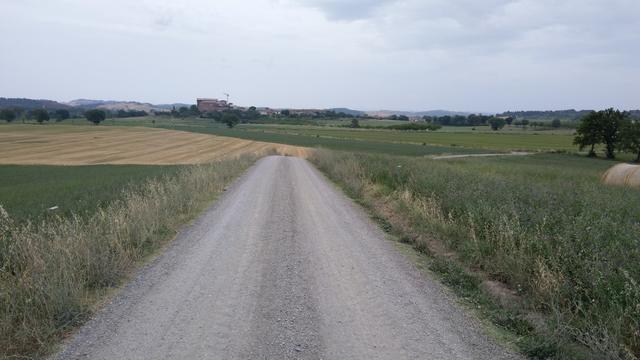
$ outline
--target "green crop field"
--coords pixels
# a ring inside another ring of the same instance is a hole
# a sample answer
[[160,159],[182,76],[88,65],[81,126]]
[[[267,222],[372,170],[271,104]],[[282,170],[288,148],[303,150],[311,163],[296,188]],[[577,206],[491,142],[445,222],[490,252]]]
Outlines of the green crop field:
[[[129,185],[133,186],[143,183],[149,178],[175,174],[181,166],[148,166],[126,165],[72,166],[62,166],[0,165],[0,178],[4,179],[0,185],[0,203],[10,215],[14,219],[18,221],[33,220],[38,221],[52,214],[67,215],[71,213],[86,215],[95,212],[99,204],[105,206],[112,201],[121,197],[123,189]],[[57,205],[58,210],[46,210]]]
[[454,154],[477,153],[482,151],[475,149],[450,146],[394,142],[379,140],[353,138],[344,137],[340,138],[323,135],[316,135],[313,131],[303,135],[295,133],[272,131],[261,131],[252,126],[229,129],[219,126],[192,126],[182,125],[162,126],[167,129],[197,132],[251,140],[317,148],[325,148],[335,150],[378,153],[411,156],[422,156],[440,154]]
[[[228,129],[223,125],[208,119],[191,118],[183,119],[173,119],[165,117],[145,117],[143,118],[119,119],[108,120],[103,124],[110,125],[152,126],[187,131],[192,131],[259,141],[274,142],[292,145],[312,147],[323,147],[336,150],[358,151],[417,156],[441,153],[455,153],[495,151],[499,152],[517,150],[550,152],[548,151],[577,152],[577,148],[573,143],[574,130],[569,129],[547,130],[538,130],[513,126],[508,126],[499,131],[492,131],[488,126],[468,127],[445,127],[435,132],[411,131],[397,131],[382,129],[353,129],[344,127],[351,120],[336,120],[316,121],[323,126],[282,124],[273,123],[263,124],[242,124],[233,129]],[[362,120],[360,125],[381,127],[401,123],[392,120]],[[414,145],[427,146],[418,150]]]
[[420,144],[425,143],[429,145],[446,146],[457,146],[469,148],[491,150],[566,151],[577,151],[577,147],[573,145],[573,132],[565,130],[555,131],[529,131],[509,128],[505,130],[494,132],[480,127],[475,131],[468,128],[446,128],[435,132],[412,131],[400,131],[369,129],[354,129],[335,127],[322,127],[274,125],[261,126],[257,125],[248,125],[238,127],[247,131],[292,135],[299,136],[318,136],[330,138]]

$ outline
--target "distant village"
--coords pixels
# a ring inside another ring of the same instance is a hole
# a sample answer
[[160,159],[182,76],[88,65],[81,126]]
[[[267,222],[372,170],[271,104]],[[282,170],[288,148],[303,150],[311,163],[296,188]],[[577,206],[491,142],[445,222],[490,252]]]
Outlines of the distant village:
[[[211,98],[197,98],[197,105],[198,111],[202,113],[215,112],[221,112],[234,109],[235,110],[246,111],[250,109],[246,107],[237,106],[226,100]],[[301,116],[312,116],[318,113],[327,111],[323,109],[287,109],[289,114]],[[255,109],[259,114],[268,116],[280,114],[281,109],[274,109],[267,107],[256,107]]]

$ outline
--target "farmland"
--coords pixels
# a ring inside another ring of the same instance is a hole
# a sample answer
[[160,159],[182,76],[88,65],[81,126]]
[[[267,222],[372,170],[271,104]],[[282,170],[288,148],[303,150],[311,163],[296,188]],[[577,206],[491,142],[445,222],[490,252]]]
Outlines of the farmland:
[[[173,177],[180,171],[181,166],[107,165],[77,166],[11,165],[0,165],[0,178],[4,179],[0,185],[0,203],[15,221],[40,221],[52,215],[70,216],[72,213],[85,216],[92,214],[97,210],[98,206],[104,207],[122,196],[123,188],[136,188],[148,180],[164,177]],[[58,208],[51,210],[47,210],[54,207]]]
[[[538,130],[516,126],[508,126],[499,131],[492,131],[488,126],[468,127],[444,127],[440,130],[432,132],[416,131],[395,131],[374,128],[354,129],[343,127],[349,122],[341,120],[316,121],[317,125],[257,124],[242,124],[233,129],[229,129],[208,119],[199,119],[195,118],[181,119],[153,118],[145,118],[108,120],[106,124],[121,126],[126,125],[151,126],[240,138],[250,140],[270,142],[310,147],[322,147],[337,150],[372,152],[411,156],[441,153],[466,153],[482,151],[544,151],[576,152],[578,148],[573,143],[574,130],[569,129],[547,130]],[[382,127],[402,123],[398,121],[384,120],[363,120],[360,125],[371,127]],[[425,146],[421,151],[414,146]]]
[[201,134],[143,127],[126,127],[66,126],[11,125],[0,127],[0,177],[4,180],[0,185],[0,203],[16,221],[38,220],[51,215],[91,214],[100,206],[104,206],[121,197],[123,188],[136,186],[153,179],[173,176],[186,165],[206,163],[227,158],[233,158],[245,154],[264,154],[274,152],[291,155],[306,156],[306,150],[301,148]]
[[[337,150],[372,152],[412,156],[442,153],[466,153],[482,151],[510,151],[515,150],[538,151],[561,151],[576,152],[576,147],[572,144],[574,131],[569,129],[551,130],[536,130],[513,126],[509,126],[497,132],[493,131],[488,127],[446,127],[434,132],[400,131],[373,128],[359,129],[345,128],[346,120],[315,121],[316,125],[258,124],[242,124],[233,129],[229,129],[208,119],[189,118],[185,119],[174,119],[158,117],[107,120],[104,125],[125,126],[155,126],[163,128],[233,137],[257,141],[271,142],[308,147],[322,147]],[[362,120],[360,125],[370,127],[383,127],[401,123],[397,121],[387,120]],[[413,146],[426,146],[424,150],[417,149]]]
[[241,129],[248,131],[283,134],[302,136],[318,136],[339,139],[355,139],[359,140],[417,144],[425,143],[429,145],[444,146],[454,146],[477,149],[498,150],[560,151],[575,151],[575,147],[572,143],[573,138],[572,131],[527,131],[509,128],[503,131],[495,132],[479,127],[475,131],[468,128],[458,128],[452,127],[433,132],[405,131],[395,131],[371,129],[352,129],[332,127],[280,126],[275,125],[255,126],[250,125]]
[[167,128],[185,131],[218,135],[262,142],[270,142],[310,148],[323,148],[335,150],[359,152],[365,152],[411,156],[423,156],[441,154],[457,154],[476,153],[482,150],[450,146],[428,145],[372,140],[363,140],[351,138],[337,138],[310,134],[302,135],[294,133],[248,130],[241,126],[232,130],[217,126],[187,126],[175,125]]
[[291,155],[304,155],[305,150],[299,148],[199,134],[141,127],[120,128],[116,127],[72,126],[48,126],[14,125],[0,127],[0,164],[88,165],[95,164],[135,164],[158,165],[189,164],[204,163],[225,158],[235,157],[244,154],[259,154],[273,151]]

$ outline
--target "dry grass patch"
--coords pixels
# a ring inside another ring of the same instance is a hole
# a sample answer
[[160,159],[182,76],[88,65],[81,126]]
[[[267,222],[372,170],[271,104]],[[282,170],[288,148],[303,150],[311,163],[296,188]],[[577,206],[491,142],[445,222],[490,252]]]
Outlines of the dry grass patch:
[[139,127],[58,126],[13,125],[0,127],[0,164],[61,165],[122,164],[166,165],[181,164],[198,164],[248,154],[262,155],[275,152],[282,155],[306,157],[308,149],[300,147],[291,146],[171,130]]

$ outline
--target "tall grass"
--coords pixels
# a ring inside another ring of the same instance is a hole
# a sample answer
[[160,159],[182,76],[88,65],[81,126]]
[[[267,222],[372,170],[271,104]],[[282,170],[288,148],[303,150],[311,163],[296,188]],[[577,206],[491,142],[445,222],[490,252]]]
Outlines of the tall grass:
[[50,350],[49,345],[55,342],[65,331],[86,319],[95,303],[107,289],[116,285],[141,258],[168,240],[182,223],[192,217],[219,193],[236,177],[256,160],[253,156],[205,165],[186,167],[173,176],[149,180],[145,185],[124,190],[121,197],[89,217],[76,215],[45,220],[38,224],[14,222],[4,209],[0,208],[0,356],[41,355]]
[[[436,160],[326,152],[316,152],[310,159],[334,180],[343,185],[352,196],[362,199],[381,198],[396,204],[396,218],[409,223],[413,232],[422,235],[409,238],[417,247],[428,248],[426,242],[438,239],[457,254],[456,259],[470,269],[477,269],[520,293],[525,308],[532,313],[544,313],[547,321],[542,335],[560,347],[565,343],[574,342],[587,347],[594,358],[635,359],[640,355],[640,190],[607,187],[599,183],[597,174],[610,163],[560,155],[546,155],[529,158],[509,159],[477,159],[441,162]],[[569,355],[556,353],[556,359]]]

